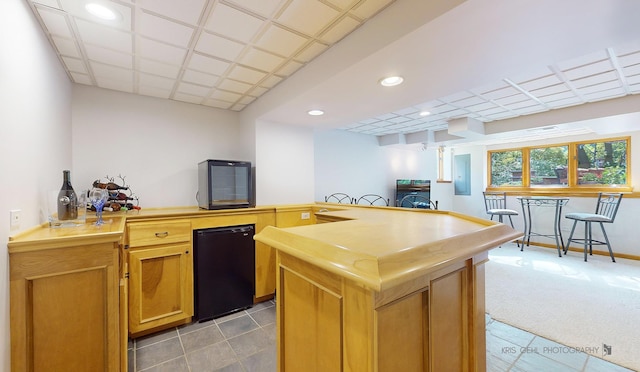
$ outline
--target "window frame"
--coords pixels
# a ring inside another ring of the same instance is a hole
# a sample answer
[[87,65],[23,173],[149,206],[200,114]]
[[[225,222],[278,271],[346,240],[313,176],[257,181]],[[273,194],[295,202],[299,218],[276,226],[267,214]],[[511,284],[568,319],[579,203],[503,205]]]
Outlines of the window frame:
[[[571,142],[565,142],[532,146],[509,148],[487,151],[487,190],[494,191],[507,191],[545,193],[553,194],[562,193],[605,191],[628,192],[632,191],[631,180],[631,136],[618,137],[586,140]],[[617,141],[626,141],[626,183],[614,186],[599,184],[578,184],[578,162],[577,149],[579,145],[606,142],[614,142]],[[567,186],[558,185],[556,186],[546,185],[531,185],[530,164],[530,152],[534,149],[553,147],[568,146]],[[492,174],[492,154],[510,151],[522,151],[522,186],[491,186]]]

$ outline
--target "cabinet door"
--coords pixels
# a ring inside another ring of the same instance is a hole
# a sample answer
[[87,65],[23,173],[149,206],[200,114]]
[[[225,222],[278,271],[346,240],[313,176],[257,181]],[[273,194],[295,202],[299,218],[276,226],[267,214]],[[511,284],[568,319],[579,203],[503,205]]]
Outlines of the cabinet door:
[[191,244],[176,244],[145,249],[130,250],[129,255],[129,332],[133,334],[182,320],[190,320],[193,314],[193,266],[191,250]]

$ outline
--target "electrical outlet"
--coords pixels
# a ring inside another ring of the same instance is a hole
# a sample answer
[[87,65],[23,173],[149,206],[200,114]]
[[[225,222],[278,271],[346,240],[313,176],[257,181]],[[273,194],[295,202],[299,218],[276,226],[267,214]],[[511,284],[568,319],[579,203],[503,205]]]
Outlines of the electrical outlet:
[[301,213],[301,219],[305,220],[306,219],[310,219],[310,213],[308,212],[305,212]]
[[10,210],[10,226],[11,230],[19,229],[20,225],[21,217],[21,210],[17,209],[13,210]]

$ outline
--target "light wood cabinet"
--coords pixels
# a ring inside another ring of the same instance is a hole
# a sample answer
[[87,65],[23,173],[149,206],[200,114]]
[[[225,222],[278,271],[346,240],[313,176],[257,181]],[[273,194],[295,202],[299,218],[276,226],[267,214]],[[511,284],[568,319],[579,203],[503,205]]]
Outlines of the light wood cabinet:
[[11,360],[12,371],[119,371],[121,367],[121,346],[119,334],[119,252],[124,221],[118,219],[100,227],[89,225],[83,227],[54,229],[41,227],[11,239],[8,244],[10,264]]
[[182,323],[188,323],[193,315],[193,266],[191,222],[187,219],[159,220],[127,223],[127,235],[128,247],[126,254],[126,260],[128,268],[128,331],[133,337]]
[[255,239],[275,248],[277,253],[277,339],[278,371],[369,371],[384,372],[407,371],[485,371],[486,355],[484,301],[484,264],[488,257],[488,249],[520,237],[520,233],[505,225],[444,211],[382,210],[367,208],[353,208],[348,210],[318,213],[318,225],[282,229],[267,226]]

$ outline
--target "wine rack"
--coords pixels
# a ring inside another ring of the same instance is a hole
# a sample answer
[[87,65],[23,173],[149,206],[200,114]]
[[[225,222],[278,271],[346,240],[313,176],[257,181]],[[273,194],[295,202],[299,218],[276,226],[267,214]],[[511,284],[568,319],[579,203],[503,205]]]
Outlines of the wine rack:
[[[92,187],[97,188],[106,189],[108,193],[108,198],[104,205],[104,211],[113,212],[132,210],[138,210],[140,209],[138,197],[133,192],[130,186],[126,184],[125,177],[126,176],[118,175],[119,181],[115,182],[115,177],[111,177],[107,175],[102,179],[98,179],[93,182]],[[87,205],[90,210],[95,211],[95,207]]]

